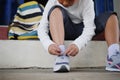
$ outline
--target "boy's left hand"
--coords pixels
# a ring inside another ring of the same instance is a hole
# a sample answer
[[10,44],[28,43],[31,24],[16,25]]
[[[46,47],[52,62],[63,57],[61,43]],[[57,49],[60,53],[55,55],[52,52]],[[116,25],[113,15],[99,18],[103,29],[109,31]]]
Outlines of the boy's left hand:
[[74,44],[70,44],[72,45],[69,45],[65,52],[68,56],[76,56],[77,55],[79,51],[78,47]]

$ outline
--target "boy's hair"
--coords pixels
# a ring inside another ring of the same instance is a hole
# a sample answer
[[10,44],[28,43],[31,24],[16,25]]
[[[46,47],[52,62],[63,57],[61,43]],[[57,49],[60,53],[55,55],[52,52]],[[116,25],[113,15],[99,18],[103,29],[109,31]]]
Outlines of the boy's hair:
[[75,0],[73,0],[66,0],[64,1],[71,2]]
[[65,6],[66,5],[67,6],[71,6],[74,2],[74,0],[58,0],[61,4]]

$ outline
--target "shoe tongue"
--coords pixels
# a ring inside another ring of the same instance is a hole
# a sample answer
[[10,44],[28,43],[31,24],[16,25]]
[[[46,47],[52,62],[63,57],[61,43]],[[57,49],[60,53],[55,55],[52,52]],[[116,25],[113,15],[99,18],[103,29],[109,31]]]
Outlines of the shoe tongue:
[[65,55],[65,52],[64,54],[65,50],[65,46],[63,45],[59,45],[59,47],[61,51],[61,55]]
[[62,51],[61,50],[61,55],[63,56],[67,55]]

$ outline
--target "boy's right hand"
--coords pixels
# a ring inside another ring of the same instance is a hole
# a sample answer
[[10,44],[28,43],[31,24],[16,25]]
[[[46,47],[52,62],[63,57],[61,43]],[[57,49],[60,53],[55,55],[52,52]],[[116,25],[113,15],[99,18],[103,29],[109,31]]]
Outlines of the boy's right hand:
[[61,53],[60,49],[57,44],[51,44],[48,49],[49,53],[53,55],[61,55]]

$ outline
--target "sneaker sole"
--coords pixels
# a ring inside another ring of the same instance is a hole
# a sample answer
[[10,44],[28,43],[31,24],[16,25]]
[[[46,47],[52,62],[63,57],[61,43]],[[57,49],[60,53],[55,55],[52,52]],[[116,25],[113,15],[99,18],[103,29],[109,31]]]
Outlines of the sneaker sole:
[[119,71],[120,73],[120,69],[108,68],[107,66],[106,69],[108,71],[114,71],[112,72],[116,71]]
[[64,65],[62,66],[61,67],[59,70],[53,72],[60,72],[58,73],[62,72],[60,73],[65,72],[69,72],[69,71]]

